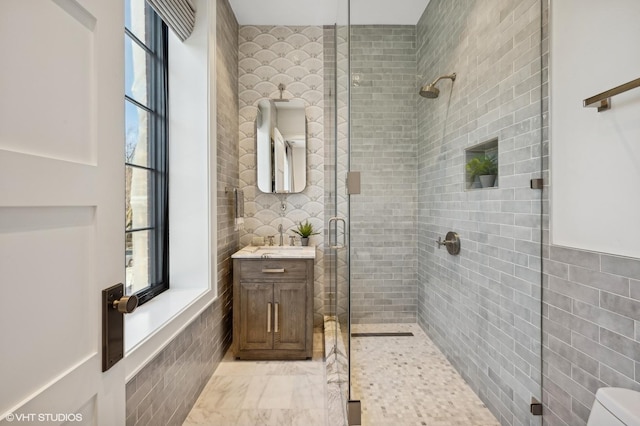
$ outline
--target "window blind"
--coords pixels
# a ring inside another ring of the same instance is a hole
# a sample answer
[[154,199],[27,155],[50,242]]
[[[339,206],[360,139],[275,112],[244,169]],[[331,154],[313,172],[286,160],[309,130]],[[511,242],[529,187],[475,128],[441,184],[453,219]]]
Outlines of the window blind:
[[195,15],[196,11],[192,0],[146,0],[172,31],[178,36],[181,41],[185,41],[192,33],[195,23]]

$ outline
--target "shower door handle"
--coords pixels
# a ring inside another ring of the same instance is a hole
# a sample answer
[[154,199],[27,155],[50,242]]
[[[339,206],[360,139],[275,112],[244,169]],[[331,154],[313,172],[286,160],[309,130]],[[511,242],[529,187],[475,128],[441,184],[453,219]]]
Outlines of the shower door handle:
[[[340,217],[333,217],[329,219],[329,244],[331,249],[341,249],[345,247],[346,241],[346,222],[344,218]],[[337,225],[338,222],[342,222],[343,226],[342,244],[339,244],[337,240],[338,240],[337,231],[338,230]],[[332,226],[332,222],[335,226],[336,238],[335,244],[331,244]]]

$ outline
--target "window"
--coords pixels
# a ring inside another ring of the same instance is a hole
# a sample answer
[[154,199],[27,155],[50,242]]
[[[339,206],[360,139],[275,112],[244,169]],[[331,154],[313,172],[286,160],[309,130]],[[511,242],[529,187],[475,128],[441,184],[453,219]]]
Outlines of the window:
[[168,31],[166,26],[145,0],[125,0],[125,204],[125,262],[127,294],[137,294],[140,305],[169,288],[168,234],[168,138],[167,119]]

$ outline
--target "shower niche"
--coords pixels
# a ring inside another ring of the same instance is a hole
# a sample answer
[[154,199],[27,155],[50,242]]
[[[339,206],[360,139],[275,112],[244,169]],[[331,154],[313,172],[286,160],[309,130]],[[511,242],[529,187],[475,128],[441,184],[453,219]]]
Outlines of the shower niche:
[[465,149],[465,189],[470,190],[493,188],[498,187],[499,156],[498,155],[498,137]]

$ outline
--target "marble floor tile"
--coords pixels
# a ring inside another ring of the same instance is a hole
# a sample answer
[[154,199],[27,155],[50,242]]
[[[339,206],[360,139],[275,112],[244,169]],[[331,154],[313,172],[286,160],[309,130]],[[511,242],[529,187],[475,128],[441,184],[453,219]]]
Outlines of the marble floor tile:
[[202,425],[221,426],[243,425],[250,426],[264,425],[269,426],[327,426],[325,387],[326,382],[322,332],[314,332],[314,355],[311,360],[299,361],[248,361],[236,360],[229,349],[193,407],[183,425],[190,426]]
[[245,399],[251,383],[252,377],[216,376],[214,375],[201,394],[200,398],[196,402],[195,406],[197,407],[199,403],[206,407],[227,408],[237,408],[242,404]]
[[241,410],[235,424],[245,426],[303,426],[325,426],[324,413],[324,409],[308,410],[286,409],[272,409],[268,410],[262,409],[257,410]]
[[326,406],[325,395],[325,390],[326,380],[324,376],[316,375],[307,375],[295,379],[292,397],[292,404],[293,406],[311,410],[314,409],[324,410]]
[[294,381],[298,378],[295,376],[266,376],[267,382],[259,400],[257,408],[262,409],[291,409],[294,385]]
[[269,378],[263,375],[261,375],[252,377],[250,382],[244,399],[239,407],[235,407],[233,408],[252,409],[258,409],[261,400],[267,389]]
[[209,410],[194,406],[192,410],[189,414],[183,425],[195,426],[232,425],[236,425],[240,424],[240,420],[241,410],[233,409],[211,409]]

